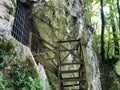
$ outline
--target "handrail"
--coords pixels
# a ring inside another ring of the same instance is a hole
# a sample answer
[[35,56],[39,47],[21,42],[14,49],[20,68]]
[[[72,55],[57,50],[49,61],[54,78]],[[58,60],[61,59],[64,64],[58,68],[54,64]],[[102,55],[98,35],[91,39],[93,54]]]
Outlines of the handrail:
[[56,49],[56,46],[55,46],[42,38],[39,36],[33,33],[31,34],[39,39],[38,40],[42,41],[42,42],[47,44]]

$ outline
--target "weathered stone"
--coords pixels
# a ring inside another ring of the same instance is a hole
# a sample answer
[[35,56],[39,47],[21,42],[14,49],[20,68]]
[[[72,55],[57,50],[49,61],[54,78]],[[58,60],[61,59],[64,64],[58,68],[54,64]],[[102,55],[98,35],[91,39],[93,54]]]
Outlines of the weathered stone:
[[[92,32],[87,28],[86,27],[85,22],[86,16],[86,12],[84,8],[83,1],[84,0],[20,0],[23,2],[35,1],[33,6],[32,8],[31,17],[33,17],[34,25],[38,31],[41,37],[50,43],[54,44],[56,41],[61,40],[77,39],[82,38],[82,46],[84,53],[85,62],[86,68],[87,78],[88,86],[88,90],[101,90],[100,74],[99,67],[99,61],[95,52],[94,53],[93,45]],[[37,73],[36,74],[35,76],[39,76],[37,71],[36,70],[37,67],[34,60],[32,55],[28,47],[26,47],[21,44],[14,39],[10,37],[8,39],[4,38],[4,40],[2,36],[0,38],[0,48],[6,49],[6,50],[10,51],[10,53],[14,54],[14,52],[16,52],[15,57],[20,59],[29,61],[28,64],[29,66],[33,66],[33,72]],[[16,0],[5,0],[3,3],[3,0],[0,2],[1,3],[2,3],[0,7],[0,33],[4,34],[8,34],[11,32],[14,18],[13,16],[14,16],[15,7],[13,3]],[[43,83],[47,83],[44,81],[47,79],[45,73],[43,66],[39,65],[40,76],[42,76]],[[51,80],[50,82],[52,82],[56,83],[56,79],[53,75],[53,78],[51,79],[52,74],[48,75],[49,80]],[[78,68],[77,66],[73,66],[69,67],[65,67],[61,69],[66,70],[74,68]],[[69,54],[68,61],[64,61],[66,62],[70,62],[76,57],[74,57],[70,55]],[[71,47],[75,45],[74,44],[68,45],[70,44],[66,44],[63,46],[67,47]],[[62,56],[64,57],[66,53],[63,53]],[[68,76],[74,76],[72,75],[68,74]],[[40,48],[44,51],[44,48]],[[6,3],[3,5],[4,2],[8,2]],[[55,63],[57,62],[54,59]],[[46,90],[46,87],[43,88]],[[13,44],[10,42],[14,42]],[[103,82],[106,80],[102,80]],[[13,13],[11,12],[12,10],[13,12]]]
[[[36,17],[34,17],[34,23],[36,23],[36,25],[39,31],[40,36],[51,43],[53,43],[59,40],[75,39],[82,38],[83,48],[85,60],[87,76],[88,88],[88,90],[101,90],[100,74],[99,67],[99,61],[95,52],[92,46],[93,39],[92,38],[92,32],[87,28],[86,27],[85,22],[86,16],[86,12],[84,8],[83,1],[84,0],[49,0],[43,4],[42,2],[39,2],[39,4],[35,4],[33,8],[33,14],[35,9],[36,9]],[[67,59],[69,60],[64,62],[70,62],[74,57],[73,58],[72,56]],[[64,70],[68,70],[69,66],[67,67],[61,68]],[[65,45],[65,47],[70,47],[69,43]],[[63,57],[67,53],[62,53]],[[77,69],[77,67],[75,66],[71,67]],[[71,44],[71,46],[74,46],[74,44]],[[37,10],[36,8],[37,6]],[[36,18],[37,17],[39,18]]]
[[0,6],[0,34],[9,35],[11,34],[11,32],[14,20],[15,12],[15,6],[16,0],[1,0],[0,3],[1,3]]
[[[13,38],[12,37],[8,39],[4,36],[5,37],[1,36],[0,35],[1,39],[0,41],[1,45],[0,46],[4,46],[2,47],[0,47],[0,49],[2,49],[9,53],[11,57],[12,56],[15,56],[12,58],[19,60],[21,60],[21,62],[26,63],[26,65],[29,64],[27,65],[33,68],[32,72],[34,73],[35,77],[39,77],[38,70],[36,69],[38,69],[34,59],[30,50],[28,47],[24,46]],[[16,61],[19,62],[20,62],[20,61]]]

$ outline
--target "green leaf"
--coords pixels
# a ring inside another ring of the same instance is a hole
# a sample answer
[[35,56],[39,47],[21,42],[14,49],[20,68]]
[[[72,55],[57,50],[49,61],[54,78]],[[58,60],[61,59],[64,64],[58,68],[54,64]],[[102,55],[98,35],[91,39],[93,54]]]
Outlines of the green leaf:
[[120,59],[115,65],[115,70],[119,76],[120,74]]
[[0,88],[5,89],[5,85],[1,83],[0,86]]
[[29,90],[29,88],[27,87],[23,87],[22,90]]
[[28,77],[29,80],[32,81],[33,81],[33,78],[32,77]]
[[0,75],[0,82],[4,81],[3,80],[3,79]]

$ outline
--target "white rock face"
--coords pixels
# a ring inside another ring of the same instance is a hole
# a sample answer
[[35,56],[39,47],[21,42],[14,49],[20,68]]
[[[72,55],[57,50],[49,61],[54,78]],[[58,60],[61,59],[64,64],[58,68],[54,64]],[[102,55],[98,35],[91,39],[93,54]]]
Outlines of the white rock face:
[[43,65],[42,66],[39,62],[38,67],[38,71],[41,78],[41,84],[43,88],[43,90],[47,90],[48,82],[47,81],[47,77],[45,73],[45,71]]
[[0,0],[0,34],[4,34],[8,36],[9,35],[11,34],[12,27],[14,22],[15,10],[15,6],[16,0],[13,0],[13,2],[10,0]]
[[93,44],[92,46],[93,42],[93,39],[91,31],[88,29],[88,30],[83,32],[84,34],[83,33],[86,43],[87,41],[86,51],[85,56],[86,58],[86,62],[85,60],[86,64],[86,69],[88,72],[87,71],[88,83],[88,87],[89,85],[88,90],[102,90],[101,86],[100,77],[99,65],[99,61],[97,56],[93,48]]

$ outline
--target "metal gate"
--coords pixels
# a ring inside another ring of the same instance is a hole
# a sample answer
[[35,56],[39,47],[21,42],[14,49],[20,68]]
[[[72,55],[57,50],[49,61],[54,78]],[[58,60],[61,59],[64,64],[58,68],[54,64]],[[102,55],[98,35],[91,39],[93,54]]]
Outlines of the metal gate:
[[28,40],[30,30],[31,32],[32,27],[29,21],[28,20],[26,12],[23,7],[20,1],[18,0],[17,0],[16,11],[15,18],[12,31],[12,36],[14,37],[19,41],[25,45],[28,45]]

